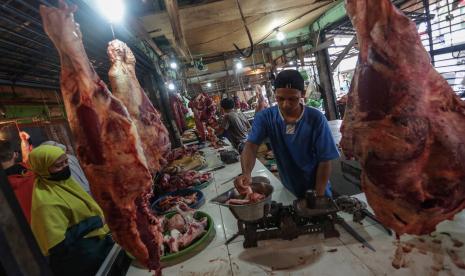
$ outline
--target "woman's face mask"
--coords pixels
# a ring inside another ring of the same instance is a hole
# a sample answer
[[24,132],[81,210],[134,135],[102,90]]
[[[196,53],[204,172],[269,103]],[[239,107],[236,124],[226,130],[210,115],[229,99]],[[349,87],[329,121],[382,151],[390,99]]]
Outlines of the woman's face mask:
[[58,181],[66,180],[70,178],[71,174],[71,172],[69,166],[67,166],[62,169],[62,170],[52,173],[50,173],[50,177],[48,178],[49,180]]
[[68,179],[71,175],[71,172],[68,164],[68,160],[67,156],[64,154],[58,158],[55,162],[49,169],[50,176],[48,179],[50,180],[59,181]]

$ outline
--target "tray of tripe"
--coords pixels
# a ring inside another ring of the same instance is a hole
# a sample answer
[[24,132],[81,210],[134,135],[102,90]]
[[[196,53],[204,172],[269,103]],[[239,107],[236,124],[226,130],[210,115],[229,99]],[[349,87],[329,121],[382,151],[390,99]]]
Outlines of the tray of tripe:
[[198,137],[195,131],[190,130],[186,130],[182,135],[181,139],[183,143],[187,143],[191,142],[198,141]]
[[205,199],[204,194],[200,191],[196,189],[182,189],[177,191],[171,192],[164,195],[157,199],[152,205],[152,209],[158,214],[162,214],[174,211],[178,208],[185,208],[186,206],[191,209],[197,209],[201,207],[205,203]]
[[168,173],[173,174],[179,173],[191,170],[200,170],[206,168],[207,164],[205,157],[204,157],[199,153],[197,153],[191,156],[185,156],[179,159],[171,161],[169,165],[164,169],[164,172]]

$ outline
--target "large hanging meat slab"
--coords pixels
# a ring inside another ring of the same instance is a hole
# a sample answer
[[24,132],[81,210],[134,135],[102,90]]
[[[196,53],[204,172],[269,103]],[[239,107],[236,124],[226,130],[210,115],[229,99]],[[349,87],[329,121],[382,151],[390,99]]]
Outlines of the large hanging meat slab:
[[109,43],[107,51],[112,65],[109,71],[109,77],[113,95],[120,100],[127,108],[131,117],[135,122],[142,144],[149,167],[153,173],[159,170],[161,166],[166,165],[166,160],[162,157],[170,151],[170,145],[169,134],[166,128],[162,122],[160,113],[154,107],[140,85],[135,73],[135,68],[136,60],[130,48],[124,43],[118,40],[114,40]]
[[212,98],[205,93],[201,92],[203,93],[198,94],[194,99],[189,102],[189,106],[193,112],[197,131],[202,141],[209,139],[211,143],[216,143],[216,136],[212,135],[211,131],[209,131],[209,127],[214,129],[218,129],[218,124],[217,120],[215,116],[216,110],[216,106]]
[[455,214],[465,207],[465,104],[454,93],[447,82],[431,65],[429,56],[421,42],[415,24],[393,6],[389,0],[346,0],[346,8],[356,30],[360,52],[359,60],[350,90],[347,109],[342,127],[342,140],[341,145],[345,154],[356,158],[363,167],[362,186],[367,198],[377,217],[387,226],[391,227],[399,234],[425,234],[434,231],[437,224],[444,220],[453,218]]
[[45,31],[58,50],[61,62],[61,89],[69,123],[76,143],[77,153],[81,164],[91,185],[92,194],[104,212],[106,222],[112,231],[113,237],[123,248],[134,256],[144,265],[159,272],[160,245],[163,241],[160,227],[156,218],[152,216],[148,208],[147,192],[151,189],[152,179],[143,151],[138,133],[124,105],[113,96],[95,72],[87,57],[82,43],[80,30],[73,17],[76,7],[69,7],[61,0],[58,8],[41,6],[40,11]]

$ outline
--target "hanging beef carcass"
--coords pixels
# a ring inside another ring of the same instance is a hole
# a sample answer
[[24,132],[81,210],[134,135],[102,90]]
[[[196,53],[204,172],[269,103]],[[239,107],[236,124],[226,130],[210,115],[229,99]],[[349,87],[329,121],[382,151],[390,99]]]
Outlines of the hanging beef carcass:
[[424,234],[432,232],[437,224],[446,219],[452,219],[454,215],[465,207],[465,104],[453,92],[448,83],[431,65],[429,56],[422,44],[415,24],[395,8],[389,0],[346,0],[346,8],[356,30],[360,52],[359,61],[352,83],[342,129],[342,147],[345,154],[356,157],[363,167],[362,186],[369,203],[382,223],[392,228],[399,234]]
[[82,44],[81,35],[78,25],[74,21],[73,13],[77,10],[76,6],[68,7],[64,1],[59,0],[59,8],[41,6],[40,11],[45,31],[58,50],[61,62],[61,89],[69,123],[75,140],[79,160],[90,183],[93,196],[104,211],[105,219],[111,230],[113,237],[123,248],[134,256],[143,264],[159,273],[160,269],[159,261],[161,244],[163,239],[161,225],[148,209],[148,192],[151,188],[152,180],[136,128],[123,104],[113,96],[97,75],[89,61]]
[[113,95],[120,100],[121,100],[128,110],[131,117],[135,122],[142,144],[147,159],[148,165],[152,172],[158,171],[167,161],[162,157],[170,151],[170,145],[169,134],[161,119],[161,115],[155,108],[140,85],[135,73],[135,68],[136,60],[131,50],[124,42],[118,40],[114,40],[108,43],[107,52],[112,65],[109,71],[109,77]]
[[214,144],[217,142],[217,138],[213,130],[213,135],[209,127],[213,129],[218,129],[218,122],[215,115],[216,111],[216,107],[215,103],[212,98],[205,93],[200,93],[189,103],[189,107],[193,110],[194,116],[197,131],[202,141],[208,140]]
[[185,130],[187,130],[187,124],[186,126],[185,116],[188,112],[188,110],[184,105],[180,97],[181,96],[179,96],[175,94],[171,94],[170,97],[170,105],[175,121],[175,122],[180,133],[184,133]]

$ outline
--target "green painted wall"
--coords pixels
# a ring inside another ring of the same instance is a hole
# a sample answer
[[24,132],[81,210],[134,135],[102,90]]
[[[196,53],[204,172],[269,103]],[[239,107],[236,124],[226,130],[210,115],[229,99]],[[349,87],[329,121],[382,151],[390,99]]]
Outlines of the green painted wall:
[[[292,32],[286,33],[286,39],[292,39],[299,36],[313,32],[317,33],[317,32],[334,23],[346,17],[346,12],[345,7],[344,0],[339,0],[337,4],[323,14],[309,26],[296,30]],[[279,46],[281,44],[276,40],[273,34],[267,41],[271,47]],[[274,59],[282,54],[282,51],[276,51],[272,53]],[[304,46],[304,51],[313,47],[309,44]]]
[[345,17],[346,15],[345,5],[343,0],[340,0],[338,4],[337,4],[332,8],[326,12],[321,16],[310,26],[310,30],[314,31],[312,32],[317,32],[332,24],[333,23],[338,21]]
[[5,111],[5,116],[0,122],[1,123],[3,121],[14,120],[21,124],[25,124],[40,121],[45,121],[57,119],[62,119],[66,118],[65,111],[63,106],[56,106],[50,107],[42,105],[5,105],[3,107]]

